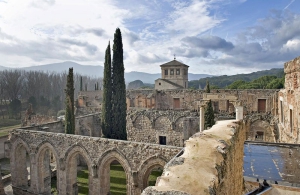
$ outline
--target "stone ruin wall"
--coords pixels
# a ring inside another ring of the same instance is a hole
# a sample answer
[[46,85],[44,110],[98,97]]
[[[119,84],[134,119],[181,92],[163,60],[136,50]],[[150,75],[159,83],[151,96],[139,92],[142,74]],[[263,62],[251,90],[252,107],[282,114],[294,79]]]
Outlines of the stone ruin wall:
[[278,95],[279,115],[280,140],[283,142],[292,143],[300,143],[300,119],[299,121],[300,113],[300,90],[299,86],[300,80],[300,56],[284,64],[285,80],[285,89],[281,90]]
[[[203,97],[206,91],[202,90],[181,89],[179,90],[163,90],[159,91],[155,90],[127,90],[127,109],[134,108],[146,109],[167,110],[171,109],[186,110],[199,110],[199,102],[203,100]],[[211,90],[211,94],[216,94],[232,96],[236,96],[239,101],[241,102],[244,107],[244,112],[247,113],[258,112],[258,99],[266,99],[266,112],[271,112],[274,116],[277,111],[277,94],[278,90],[263,89],[233,90],[220,89],[218,90]],[[216,112],[235,112],[233,104],[224,99],[218,98],[218,100],[211,100],[215,102],[215,106]],[[174,108],[174,98],[178,98],[180,102],[180,108]]]
[[153,194],[160,195],[168,194],[177,195],[197,195],[201,194],[205,195],[238,194],[243,194],[244,189],[243,174],[243,164],[245,133],[248,127],[243,121],[220,121],[210,129],[196,134],[188,140],[182,156],[178,156],[170,161],[165,167],[162,176],[157,179],[156,186],[147,188],[143,191],[142,195],[149,195]]
[[133,141],[141,142],[154,143],[159,144],[159,136],[166,136],[166,144],[169,145],[184,147],[184,141],[186,140],[195,133],[199,131],[199,116],[197,116],[197,112],[184,111],[158,111],[152,110],[134,111],[132,110],[127,112],[127,136],[128,140]]
[[22,121],[21,123],[21,127],[23,127],[37,125],[48,123],[49,123],[53,122],[57,120],[57,118],[53,116],[39,115],[31,115],[29,119],[27,117],[27,120],[25,114],[22,114],[23,117],[21,121]]
[[[49,153],[52,153],[56,160],[57,176],[57,182],[59,194],[73,194],[76,190],[77,157],[80,155],[84,158],[89,170],[89,194],[94,195],[103,194],[107,194],[109,190],[109,167],[110,163],[116,160],[122,165],[126,173],[127,189],[127,194],[138,195],[146,186],[149,174],[154,167],[162,167],[178,153],[182,148],[178,147],[136,142],[116,140],[83,136],[44,132],[21,130],[14,130],[10,133],[9,140],[6,144],[6,155],[10,155],[11,163],[12,186],[15,194],[49,194],[49,168]],[[26,164],[26,154],[27,152],[30,164],[30,187],[27,180],[28,174]]]
[[[246,124],[248,128],[247,127],[246,136],[246,140],[249,141],[270,142],[280,142],[279,135],[280,134],[278,124],[278,117],[267,113],[264,114],[260,113],[261,114],[256,113],[254,114],[246,115],[244,118]],[[263,133],[263,137],[258,135],[260,134],[258,133]]]
[[93,113],[95,114],[83,115],[85,116],[76,117],[75,122],[75,134],[77,135],[81,135],[95,137],[102,137],[102,131],[101,124],[100,113]]
[[[75,118],[75,134],[96,137],[102,137],[101,132],[102,132],[101,128],[100,113],[93,113],[95,114],[90,114],[78,117]],[[58,133],[65,133],[64,125],[64,121],[57,121],[53,122],[37,125],[23,127],[20,129],[39,131],[49,132]]]

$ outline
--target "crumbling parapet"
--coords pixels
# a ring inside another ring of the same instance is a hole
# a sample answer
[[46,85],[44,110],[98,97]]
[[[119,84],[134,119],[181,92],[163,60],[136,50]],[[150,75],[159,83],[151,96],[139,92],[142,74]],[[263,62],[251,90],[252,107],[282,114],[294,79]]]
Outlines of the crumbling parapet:
[[172,159],[166,166],[162,175],[157,182],[155,187],[149,187],[144,190],[142,194],[145,195],[155,194],[178,195],[192,195],[207,194],[211,195],[228,194],[242,194],[244,189],[243,178],[243,150],[245,138],[245,129],[246,127],[243,121],[229,120],[231,121],[220,121],[209,130],[197,133],[188,140],[183,155],[178,158],[174,158],[173,160],[179,163],[172,163]]

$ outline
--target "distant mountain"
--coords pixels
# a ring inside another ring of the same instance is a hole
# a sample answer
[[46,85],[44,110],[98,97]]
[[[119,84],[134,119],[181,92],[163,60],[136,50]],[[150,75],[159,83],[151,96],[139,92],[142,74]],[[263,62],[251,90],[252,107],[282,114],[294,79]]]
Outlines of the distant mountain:
[[210,77],[202,78],[198,80],[195,80],[189,81],[189,87],[192,87],[196,89],[200,88],[202,89],[204,88],[206,84],[206,80],[208,80],[210,85],[214,85],[218,87],[223,88],[229,85],[235,81],[239,80],[248,81],[246,82],[252,81],[260,77],[268,75],[273,75],[278,77],[282,77],[284,74],[282,67],[277,69],[275,67],[274,69],[259,71],[248,74],[240,74],[228,76],[226,75]]
[[[68,61],[65,62],[57,63],[42,65],[20,68],[21,70],[30,71],[56,72],[58,73],[67,72],[70,67],[73,67],[74,72],[83,75],[94,77],[103,77],[103,66],[99,65],[82,65],[74,62]],[[140,80],[144,83],[154,84],[154,81],[159,78],[161,78],[161,73],[152,74],[148,73],[140,72],[132,71],[134,72],[125,72],[125,79],[126,83],[128,83],[136,80]],[[201,74],[195,74],[189,73],[189,80],[193,80],[211,76],[213,75]],[[0,71],[7,69],[11,69],[11,68],[0,66]]]
[[0,66],[0,71],[2,71],[8,69],[9,69],[9,68],[2,66]]
[[70,67],[73,67],[74,72],[83,75],[85,75],[93,77],[102,77],[103,73],[103,66],[97,65],[82,65],[74,62],[68,61],[65,62],[42,65],[34,66],[21,68],[22,70],[29,71],[34,71],[53,72],[61,73],[63,72],[67,72]]

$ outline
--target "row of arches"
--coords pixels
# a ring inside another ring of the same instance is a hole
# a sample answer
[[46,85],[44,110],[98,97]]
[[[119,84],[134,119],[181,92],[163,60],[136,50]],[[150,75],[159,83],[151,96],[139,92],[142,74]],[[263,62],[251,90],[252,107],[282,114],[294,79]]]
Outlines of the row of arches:
[[[140,194],[142,190],[148,186],[148,179],[151,171],[157,169],[157,168],[162,169],[166,162],[166,160],[162,158],[152,157],[143,162],[136,170],[132,170],[130,163],[122,153],[116,150],[110,150],[98,155],[100,156],[98,163],[95,163],[84,148],[78,145],[70,148],[66,153],[65,158],[61,158],[55,147],[49,142],[42,143],[34,150],[19,138],[19,139],[12,144],[11,164],[12,166],[12,183],[13,187],[20,188],[33,193],[46,194],[51,194],[55,190],[60,194],[78,194],[78,176],[77,174],[79,170],[78,159],[82,158],[87,166],[88,194],[110,194],[110,170],[112,164],[119,164],[124,170],[126,177],[126,186],[127,194]],[[53,175],[56,171],[56,189],[53,188]]]
[[173,123],[172,120],[167,116],[160,116],[156,118],[156,119],[152,121],[145,115],[139,115],[132,121],[133,127],[134,127],[138,130],[148,130],[149,128],[153,128],[156,130],[163,130],[170,129],[180,132],[184,131],[183,130],[183,121],[186,116],[182,116],[175,119]]

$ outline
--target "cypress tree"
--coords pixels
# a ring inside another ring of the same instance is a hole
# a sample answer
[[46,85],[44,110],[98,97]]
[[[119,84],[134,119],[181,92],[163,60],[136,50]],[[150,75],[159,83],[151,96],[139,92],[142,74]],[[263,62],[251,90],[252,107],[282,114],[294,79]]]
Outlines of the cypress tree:
[[206,82],[205,91],[206,93],[210,93],[210,87],[208,79]]
[[66,95],[65,104],[66,108],[65,117],[65,133],[70,134],[75,134],[75,124],[74,105],[74,85],[73,72],[73,68],[69,68],[69,73],[67,77],[67,83],[65,91]]
[[82,76],[80,78],[80,91],[84,90],[83,89]]
[[111,133],[112,138],[117,139],[126,140],[127,138],[126,125],[126,88],[124,76],[123,50],[122,37],[121,32],[119,28],[117,28],[114,35],[113,53],[112,68],[112,122],[113,120],[112,127],[112,135]]
[[109,43],[106,50],[105,57],[104,69],[103,86],[103,98],[102,107],[101,124],[103,136],[107,138],[112,138],[111,135],[111,127],[112,119],[111,121],[112,114],[111,116],[112,110],[112,106],[111,102],[112,94],[112,89],[111,70],[111,60],[110,43]]
[[211,100],[210,99],[208,103],[207,101],[207,104],[205,108],[204,119],[205,120],[204,124],[204,128],[207,129],[208,127],[212,127],[215,123],[214,118],[214,113]]

